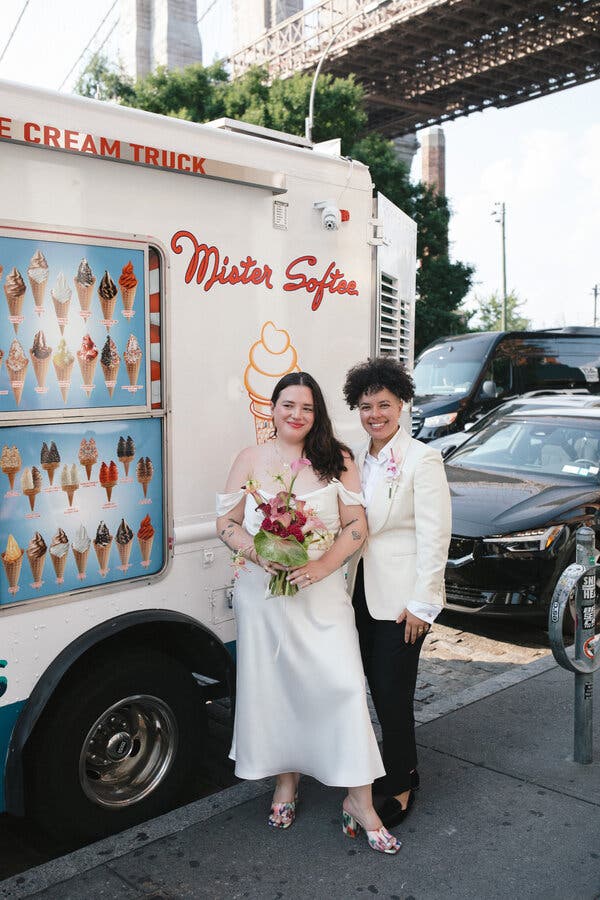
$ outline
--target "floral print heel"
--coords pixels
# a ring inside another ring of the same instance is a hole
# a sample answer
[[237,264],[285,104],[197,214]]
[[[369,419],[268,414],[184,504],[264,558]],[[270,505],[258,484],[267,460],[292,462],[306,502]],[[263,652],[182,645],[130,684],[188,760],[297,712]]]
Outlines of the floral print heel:
[[356,838],[361,830],[364,830],[369,844],[372,849],[378,852],[389,854],[395,854],[401,849],[401,842],[387,831],[383,826],[379,829],[375,831],[367,831],[356,818],[344,810],[343,813],[343,831],[345,835],[351,838]]
[[296,812],[297,799],[297,794],[295,798],[292,802],[272,803],[270,814],[268,820],[268,825],[275,828],[285,829],[290,827],[295,820]]

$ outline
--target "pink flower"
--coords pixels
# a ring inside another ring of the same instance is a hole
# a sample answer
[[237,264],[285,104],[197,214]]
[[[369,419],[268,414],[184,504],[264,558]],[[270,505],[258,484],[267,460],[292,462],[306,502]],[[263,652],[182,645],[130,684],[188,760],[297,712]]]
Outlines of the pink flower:
[[289,465],[293,476],[297,476],[302,469],[306,467],[310,467],[312,464],[308,459],[304,458],[300,458],[294,461]]
[[302,528],[302,530],[305,535],[314,532],[327,531],[326,527],[322,521],[317,516],[313,514],[308,516],[305,523]]
[[282,514],[278,514],[277,520],[284,528],[288,528],[292,523],[292,513],[288,511]]

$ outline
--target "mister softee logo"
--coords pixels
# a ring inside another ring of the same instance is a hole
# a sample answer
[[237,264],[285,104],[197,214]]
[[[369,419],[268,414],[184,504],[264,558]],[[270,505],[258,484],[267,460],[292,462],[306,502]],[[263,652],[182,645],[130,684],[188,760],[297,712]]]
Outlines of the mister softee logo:
[[[180,230],[174,234],[171,240],[171,250],[178,255],[187,251],[190,255],[185,274],[185,284],[195,281],[206,293],[216,285],[263,285],[271,291],[275,286],[273,267],[248,255],[234,264],[228,255],[222,256],[218,248],[199,241],[190,231]],[[281,287],[284,292],[302,291],[312,296],[311,310],[317,311],[326,295],[338,295],[358,296],[359,292],[356,281],[349,279],[334,260],[322,265],[314,255],[303,255],[292,260],[285,269],[285,280]]]

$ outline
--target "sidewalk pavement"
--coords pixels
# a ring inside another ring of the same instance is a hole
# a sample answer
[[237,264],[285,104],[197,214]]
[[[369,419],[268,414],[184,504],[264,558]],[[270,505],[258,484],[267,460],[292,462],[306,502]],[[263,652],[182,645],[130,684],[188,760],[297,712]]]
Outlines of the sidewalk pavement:
[[396,833],[404,843],[399,854],[388,857],[370,850],[363,835],[353,842],[341,834],[342,789],[327,788],[310,779],[302,779],[298,818],[292,829],[277,831],[266,826],[271,780],[242,783],[140,826],[0,883],[0,898],[37,897],[52,900],[119,898],[187,898],[285,900],[380,896],[389,900],[526,900],[600,900],[600,716],[595,715],[595,762],[587,767],[573,763],[573,676],[558,667],[550,657],[493,677],[445,705],[443,700],[427,707],[427,720],[417,729],[422,787],[409,817]]

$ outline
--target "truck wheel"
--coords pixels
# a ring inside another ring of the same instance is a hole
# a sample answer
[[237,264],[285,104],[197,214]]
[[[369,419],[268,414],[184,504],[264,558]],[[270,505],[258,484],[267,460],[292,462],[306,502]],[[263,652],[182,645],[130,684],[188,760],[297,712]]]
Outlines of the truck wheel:
[[89,840],[119,831],[171,809],[190,796],[196,773],[201,762],[206,736],[206,712],[201,692],[191,673],[177,660],[158,652],[137,650],[132,654],[122,650],[118,657],[103,657],[98,664],[77,673],[49,705],[35,730],[27,756],[29,781],[28,811],[44,829],[67,842]]

